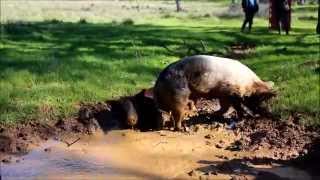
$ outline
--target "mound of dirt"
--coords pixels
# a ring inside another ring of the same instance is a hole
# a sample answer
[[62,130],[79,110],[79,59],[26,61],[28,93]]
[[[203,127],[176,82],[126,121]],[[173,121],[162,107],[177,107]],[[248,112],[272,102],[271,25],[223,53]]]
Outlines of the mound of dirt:
[[306,145],[310,144],[315,140],[319,138],[319,131],[313,129],[307,128],[302,125],[295,123],[290,119],[286,121],[275,120],[263,118],[257,119],[247,119],[237,124],[236,131],[241,133],[243,138],[240,140],[243,148],[247,150],[257,150],[262,147],[266,147],[270,149],[281,149],[280,153],[275,153],[274,158],[288,159],[294,158],[299,155],[307,153]]
[[[291,159],[303,154],[307,154],[307,146],[316,140],[320,138],[319,134],[320,130],[319,128],[306,127],[299,123],[298,117],[291,116],[286,120],[275,119],[263,117],[253,118],[248,118],[244,119],[239,122],[234,121],[231,113],[228,119],[223,119],[212,116],[213,113],[219,109],[219,105],[218,100],[206,100],[202,99],[195,104],[198,110],[198,115],[190,119],[189,125],[199,124],[208,124],[203,127],[215,129],[217,125],[228,129],[232,129],[235,133],[241,137],[238,141],[234,143],[237,149],[249,151],[254,151],[263,148],[268,148],[277,152],[277,150],[281,149],[280,153],[275,153],[273,158],[280,159]],[[215,123],[217,122],[222,122],[219,124]]]
[[53,135],[55,133],[53,127],[38,123],[30,123],[28,124],[22,125],[18,127],[12,128],[1,128],[0,139],[0,151],[3,153],[25,153],[27,152],[29,143],[35,143],[40,139],[47,139]]
[[[217,100],[201,100],[195,105],[198,109],[198,115],[189,119],[190,131],[198,132],[204,129],[221,132],[227,131],[231,131],[235,134],[236,140],[227,146],[225,145],[224,141],[215,144],[215,148],[227,150],[233,152],[251,152],[243,158],[232,158],[221,155],[222,162],[206,162],[207,166],[190,171],[189,174],[192,177],[200,177],[205,179],[226,178],[220,175],[233,174],[231,179],[246,179],[251,177],[258,179],[283,179],[277,175],[273,171],[278,171],[276,168],[269,172],[267,169],[271,167],[278,166],[280,171],[282,165],[292,166],[304,169],[315,177],[319,177],[320,168],[318,165],[320,158],[320,129],[316,127],[307,127],[299,123],[299,118],[296,116],[291,116],[286,120],[275,119],[263,117],[255,118],[250,118],[244,119],[239,122],[232,121],[232,118],[221,120],[211,115],[215,112],[219,105]],[[204,138],[209,140],[215,138],[208,134]],[[283,168],[283,171],[295,171],[295,169],[289,169]],[[266,168],[259,168],[261,166]]]
[[64,138],[64,136],[70,136],[76,134],[84,134],[88,131],[84,126],[75,119],[69,119],[65,120],[60,120],[54,124],[31,122],[18,125],[14,127],[0,127],[0,161],[7,162],[9,155],[23,155],[27,153],[32,149],[37,146],[42,142],[47,140],[51,138],[60,139]]

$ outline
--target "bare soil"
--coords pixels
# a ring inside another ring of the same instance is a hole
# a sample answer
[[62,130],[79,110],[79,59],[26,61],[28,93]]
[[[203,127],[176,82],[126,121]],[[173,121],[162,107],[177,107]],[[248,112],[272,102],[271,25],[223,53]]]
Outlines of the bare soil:
[[54,124],[46,123],[31,122],[15,126],[16,127],[0,127],[0,161],[6,163],[10,162],[11,156],[14,155],[19,156],[27,154],[31,150],[38,146],[45,141],[52,139],[60,139],[63,137],[69,137],[86,134],[88,133],[88,129],[82,124],[77,121],[77,119],[72,118],[64,120],[60,120]]
[[[0,157],[4,175],[16,174],[13,169],[24,167],[28,173],[28,157],[33,160],[50,161],[60,161],[65,158],[71,158],[74,164],[80,163],[76,167],[88,164],[92,161],[102,160],[102,167],[125,167],[140,174],[119,171],[116,175],[95,170],[100,167],[90,169],[90,173],[78,175],[67,171],[66,177],[75,178],[79,177],[88,178],[92,177],[129,178],[139,179],[145,177],[164,179],[170,178],[177,179],[258,179],[292,179],[297,178],[310,179],[319,177],[320,167],[316,164],[320,159],[320,128],[314,127],[306,127],[299,123],[299,117],[293,116],[286,120],[275,119],[263,117],[251,118],[235,121],[231,112],[227,118],[222,119],[214,116],[213,112],[220,108],[217,100],[201,100],[196,104],[197,110],[186,122],[189,131],[183,133],[167,130],[142,132],[138,129],[134,130],[122,130],[119,114],[110,101],[93,104],[83,104],[77,117],[59,121],[54,124],[43,124],[33,122],[10,128],[0,127]],[[78,156],[69,154],[71,148],[76,153],[81,150],[84,155]],[[46,145],[46,140],[58,142],[53,145]],[[42,153],[49,153],[48,158],[40,159]],[[57,178],[57,174],[51,172],[50,177]],[[55,168],[48,163],[48,170]],[[97,136],[98,132],[102,132],[102,136]],[[91,160],[84,160],[83,156],[87,157]],[[31,177],[39,177],[37,173]],[[59,149],[59,154],[54,153]],[[63,162],[60,166],[66,166]],[[40,146],[43,150],[38,150]]]
[[238,43],[237,42],[230,45],[227,50],[226,57],[234,59],[243,59],[255,53],[256,47],[256,45],[252,43],[242,43],[244,42]]

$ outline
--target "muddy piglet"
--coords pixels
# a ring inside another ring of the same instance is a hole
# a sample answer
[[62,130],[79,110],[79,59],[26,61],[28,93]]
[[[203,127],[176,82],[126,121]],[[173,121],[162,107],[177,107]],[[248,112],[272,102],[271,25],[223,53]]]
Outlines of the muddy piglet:
[[243,112],[242,105],[244,105],[253,111],[258,111],[262,102],[275,96],[271,83],[262,81],[255,73],[246,66],[236,60],[204,55],[196,55],[194,56],[184,58],[167,66],[159,75],[154,88],[154,99],[157,106],[160,109],[167,112],[171,112],[174,122],[173,122],[175,130],[181,130],[181,123],[184,118],[186,108],[191,100],[195,101],[201,97],[209,99],[215,98],[219,99],[221,108],[217,113],[221,115],[227,111],[232,105],[236,110],[240,118]]
[[148,89],[144,89],[135,95],[134,96],[124,97],[119,100],[119,102],[122,122],[123,120],[126,127],[137,128],[143,131],[149,130],[152,129],[156,129],[160,126],[156,123],[160,123],[156,119],[161,117],[161,115],[157,108],[153,99],[153,89],[152,88]]
[[132,98],[124,98],[120,100],[121,107],[123,111],[122,112],[124,113],[123,116],[125,123],[127,126],[133,128],[137,125],[138,121],[138,115],[135,107],[133,103]]

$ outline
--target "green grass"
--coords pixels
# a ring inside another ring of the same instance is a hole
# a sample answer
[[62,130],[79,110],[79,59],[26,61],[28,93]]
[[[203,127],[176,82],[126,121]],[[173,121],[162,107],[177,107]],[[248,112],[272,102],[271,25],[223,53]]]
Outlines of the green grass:
[[[12,124],[33,119],[42,120],[51,120],[61,116],[66,117],[71,115],[77,111],[78,105],[81,101],[100,101],[134,93],[145,87],[150,87],[162,68],[180,57],[169,53],[161,46],[164,44],[173,49],[179,47],[184,42],[197,44],[202,40],[207,44],[209,51],[213,50],[219,54],[226,55],[226,48],[235,42],[246,42],[256,44],[256,52],[241,60],[255,71],[263,80],[274,81],[279,94],[272,104],[274,112],[284,117],[293,112],[301,113],[306,123],[320,124],[319,79],[319,66],[313,62],[319,61],[319,36],[315,35],[316,21],[298,19],[299,12],[292,17],[294,21],[291,36],[280,36],[274,32],[268,32],[266,19],[256,19],[252,35],[238,32],[242,19],[237,18],[199,17],[195,18],[189,13],[182,15],[173,13],[172,16],[164,17],[161,13],[157,17],[141,19],[128,24],[124,23],[109,22],[93,23],[88,20],[81,23],[56,21],[10,22],[5,24],[0,43],[0,124]],[[312,16],[317,13],[308,11]]]

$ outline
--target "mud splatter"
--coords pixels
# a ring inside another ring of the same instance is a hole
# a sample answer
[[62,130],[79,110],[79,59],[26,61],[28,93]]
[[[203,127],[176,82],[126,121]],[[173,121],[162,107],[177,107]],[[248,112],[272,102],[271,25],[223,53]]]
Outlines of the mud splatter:
[[[38,160],[42,162],[47,162],[48,169],[58,167],[50,167],[50,159],[64,166],[64,159],[68,159],[72,162],[74,167],[81,167],[91,173],[75,176],[71,168],[66,173],[68,177],[112,177],[141,178],[141,173],[150,177],[192,179],[196,178],[213,179],[221,178],[228,179],[266,179],[282,179],[291,178],[292,175],[306,179],[319,177],[320,168],[317,164],[320,159],[320,143],[319,128],[312,128],[299,124],[299,120],[293,117],[284,121],[264,117],[243,119],[239,122],[234,121],[232,114],[227,118],[216,117],[212,115],[219,109],[218,100],[201,100],[196,103],[197,112],[185,122],[190,131],[182,133],[167,130],[142,132],[138,130],[122,130],[120,117],[121,113],[117,107],[117,101],[111,101],[82,104],[77,117],[61,120],[51,125],[32,122],[15,128],[0,128],[0,138],[1,162],[6,169],[5,173],[12,176],[11,167],[21,164],[24,169],[20,174],[29,172],[28,161],[28,154],[18,158],[14,156],[2,156],[10,154],[25,154],[39,144],[42,149],[32,153],[32,160]],[[42,141],[52,139],[61,145],[43,147]],[[105,169],[119,169],[116,174],[103,173]],[[128,169],[123,172],[118,164],[126,164]],[[96,140],[95,135],[102,130],[103,136]],[[108,164],[112,157],[115,164]],[[35,176],[50,172],[39,172]],[[66,145],[76,141],[71,147]],[[83,153],[90,158],[78,155]],[[96,159],[101,159],[98,165]],[[153,121],[150,117],[145,120]],[[141,161],[145,163],[135,164]],[[52,178],[56,174],[50,174]],[[148,164],[153,164],[152,168]],[[171,169],[168,173],[169,165]]]

